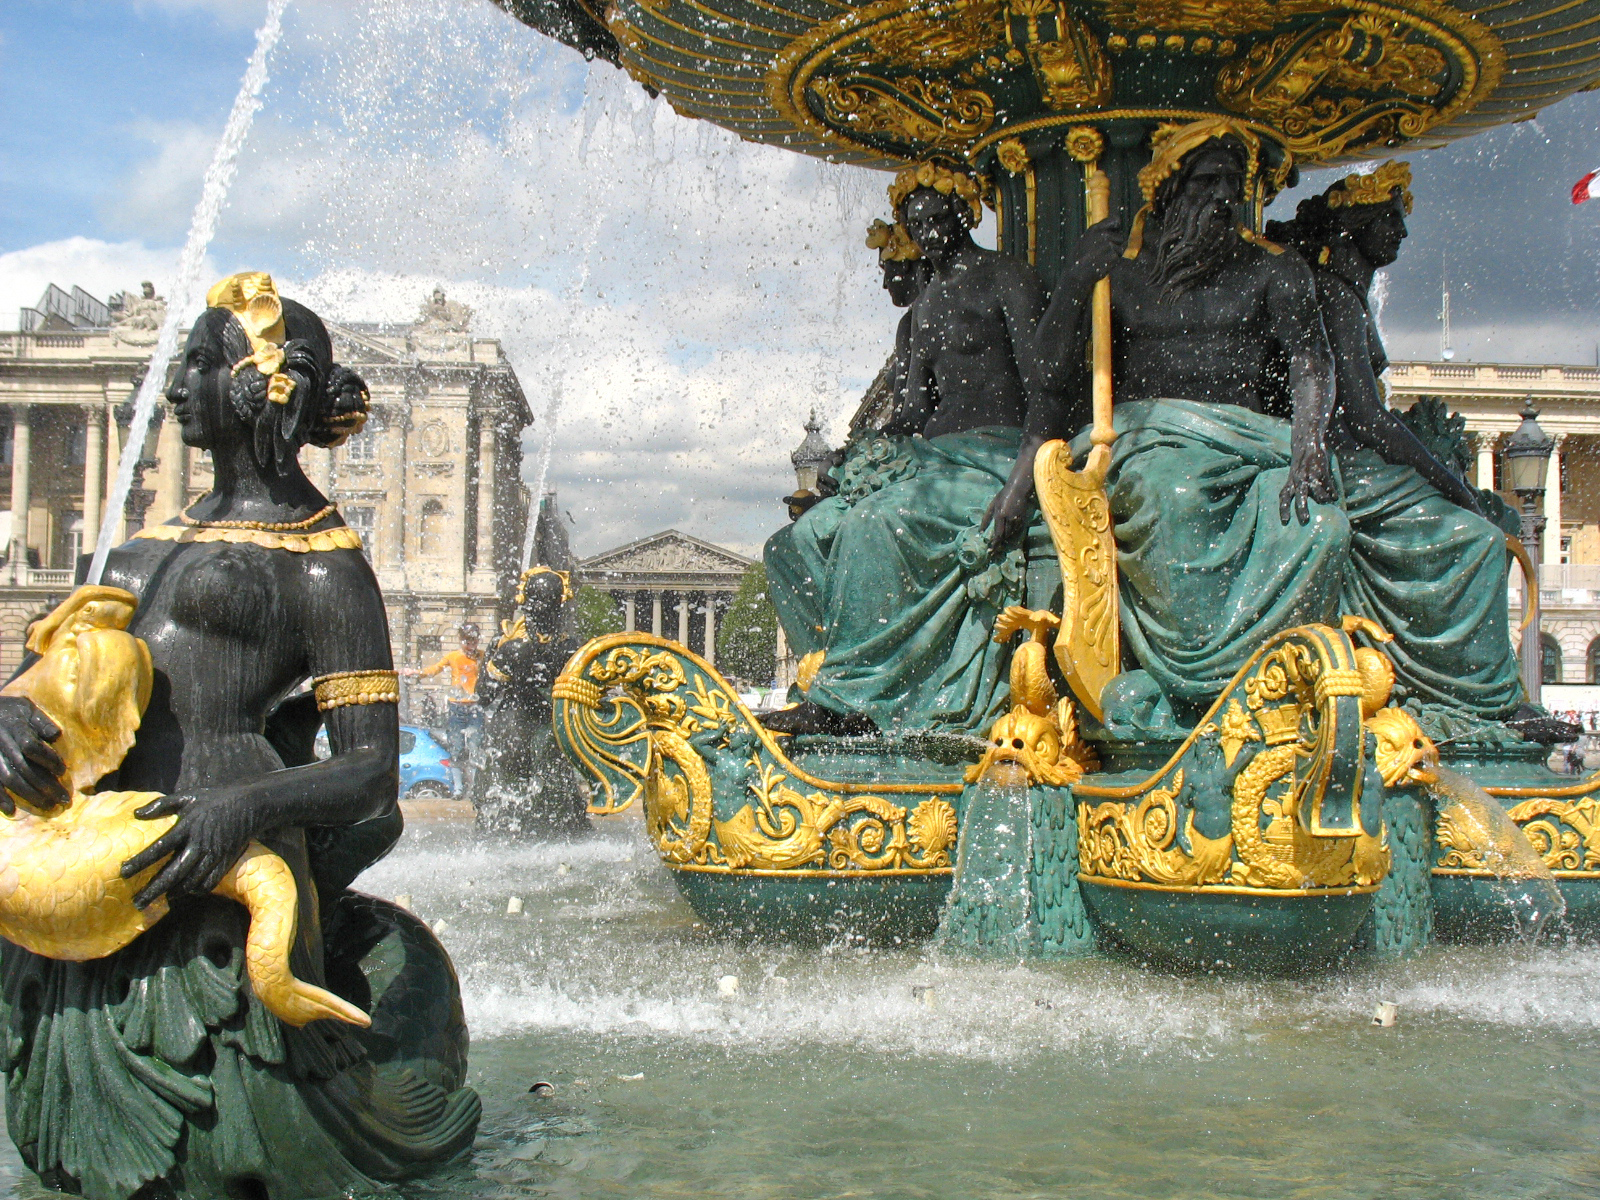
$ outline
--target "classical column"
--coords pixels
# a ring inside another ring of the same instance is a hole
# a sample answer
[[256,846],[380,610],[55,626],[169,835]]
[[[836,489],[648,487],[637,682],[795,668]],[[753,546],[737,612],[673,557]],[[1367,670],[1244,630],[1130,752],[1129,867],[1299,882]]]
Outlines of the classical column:
[[92,553],[97,542],[102,510],[103,464],[105,413],[104,404],[92,403],[85,408],[86,427],[83,496],[83,552]]
[[636,631],[636,600],[635,593],[629,592],[624,594],[623,602],[625,621],[625,631],[630,632]]
[[714,596],[708,594],[704,610],[705,614],[704,657],[710,664],[715,665],[716,659],[715,644],[716,621]]
[[13,424],[11,494],[12,527],[10,552],[14,575],[27,567],[28,516],[31,505],[31,407],[25,404],[11,406]]
[[[107,456],[105,464],[105,503],[109,506],[113,494],[120,461],[122,431],[115,418],[114,411],[107,423]],[[111,545],[116,545],[125,539],[125,522],[122,511],[107,515],[116,522]]]
[[678,635],[677,640],[680,645],[687,647],[689,642],[689,630],[690,608],[687,594],[680,593],[676,607],[678,615]]
[[[1543,535],[1542,563],[1549,567],[1558,567],[1561,562],[1560,548],[1562,503],[1561,486],[1561,453],[1566,434],[1552,434],[1554,446],[1547,470],[1543,512],[1547,522]],[[1558,569],[1551,574],[1560,574]]]
[[469,565],[472,570],[487,571],[493,568],[494,527],[495,515],[494,497],[496,483],[495,428],[493,414],[485,414],[479,424],[476,504],[477,530],[474,561]]
[[148,516],[148,523],[154,525],[168,520],[186,507],[187,494],[186,446],[182,443],[180,427],[176,419],[170,417],[162,421],[158,437],[157,456],[160,462],[159,503]]
[[659,591],[651,592],[652,615],[651,620],[651,633],[658,637],[663,636],[663,610],[662,595]]
[[1490,432],[1478,432],[1473,435],[1476,445],[1476,486],[1480,489],[1494,489],[1494,461],[1495,451],[1500,435]]
[[789,666],[790,655],[784,628],[780,622],[777,626],[776,635],[774,681],[778,689],[786,691],[793,681]]

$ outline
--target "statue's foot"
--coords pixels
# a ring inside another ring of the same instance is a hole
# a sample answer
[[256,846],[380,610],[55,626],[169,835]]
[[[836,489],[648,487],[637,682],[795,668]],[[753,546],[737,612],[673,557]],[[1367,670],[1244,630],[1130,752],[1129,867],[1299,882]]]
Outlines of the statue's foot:
[[1518,733],[1526,740],[1546,745],[1565,744],[1577,741],[1583,734],[1582,727],[1553,716],[1529,704],[1523,704],[1503,723]]
[[762,725],[771,732],[796,735],[823,735],[847,737],[871,736],[880,732],[871,718],[859,713],[839,713],[810,701],[805,701],[794,707],[767,714],[760,718]]

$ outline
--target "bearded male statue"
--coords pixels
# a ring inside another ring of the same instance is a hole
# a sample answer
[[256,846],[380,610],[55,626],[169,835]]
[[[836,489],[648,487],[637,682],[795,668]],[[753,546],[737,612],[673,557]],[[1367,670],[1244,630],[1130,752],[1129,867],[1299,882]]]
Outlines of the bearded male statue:
[[[1170,736],[1193,722],[1264,640],[1294,624],[1337,621],[1346,612],[1372,617],[1396,636],[1397,698],[1482,720],[1502,719],[1513,712],[1521,693],[1505,616],[1505,536],[1481,515],[1442,497],[1407,452],[1356,460],[1350,438],[1331,451],[1329,426],[1342,378],[1327,336],[1312,271],[1303,258],[1249,231],[1247,199],[1263,170],[1264,147],[1252,131],[1224,117],[1156,131],[1151,164],[1138,177],[1147,203],[1128,233],[1109,220],[1087,231],[1039,326],[1038,354],[1045,387],[1062,387],[1084,360],[1092,288],[1100,278],[1111,278],[1116,440],[1106,486],[1117,540],[1124,646],[1134,662],[1101,695],[1109,731],[1118,736]],[[1289,418],[1271,415],[1288,398]]]

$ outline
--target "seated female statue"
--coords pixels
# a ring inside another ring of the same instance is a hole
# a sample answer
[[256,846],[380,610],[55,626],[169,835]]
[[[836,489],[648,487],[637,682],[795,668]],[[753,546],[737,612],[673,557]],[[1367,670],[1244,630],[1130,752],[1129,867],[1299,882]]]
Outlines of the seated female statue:
[[[765,557],[770,595],[796,652],[822,655],[802,704],[766,719],[779,732],[863,733],[878,729],[986,729],[1005,707],[1004,648],[992,642],[993,620],[1006,605],[1024,601],[1027,553],[1052,554],[1043,528],[1028,532],[1033,506],[1032,460],[1036,451],[1062,425],[1057,397],[1042,390],[1031,356],[1035,327],[1047,304],[1043,281],[1029,264],[977,246],[969,232],[982,215],[977,185],[970,177],[932,163],[902,171],[889,190],[895,213],[933,273],[909,312],[904,404],[879,436],[861,439],[835,474],[840,489],[767,542]],[[1026,599],[1037,607],[1049,603],[1049,593]]]
[[[237,275],[216,285],[192,331],[168,395],[186,445],[211,452],[215,487],[170,523],[147,529],[111,553],[103,581],[139,599],[129,631],[147,643],[154,670],[153,692],[130,751],[100,788],[164,793],[140,817],[176,819],[168,831],[122,866],[127,878],[159,866],[135,903],[167,897],[171,913],[120,952],[80,963],[43,958],[7,944],[0,959],[4,1004],[8,1128],[25,1162],[51,1186],[97,1198],[336,1196],[409,1176],[464,1152],[472,1143],[480,1105],[464,1082],[466,1036],[454,974],[446,954],[416,917],[347,889],[399,837],[396,686],[382,597],[357,538],[299,468],[301,445],[335,446],[366,418],[363,381],[334,362],[329,334],[314,312],[278,296],[267,275]],[[274,1018],[255,997],[245,975],[246,910],[209,893],[252,841],[261,842],[292,868],[300,902],[293,971],[371,1014],[370,1031],[321,1020],[296,1029]],[[63,802],[54,726],[25,696],[0,696],[0,787],[43,809]],[[310,747],[319,722],[326,721],[332,756],[318,763]]]

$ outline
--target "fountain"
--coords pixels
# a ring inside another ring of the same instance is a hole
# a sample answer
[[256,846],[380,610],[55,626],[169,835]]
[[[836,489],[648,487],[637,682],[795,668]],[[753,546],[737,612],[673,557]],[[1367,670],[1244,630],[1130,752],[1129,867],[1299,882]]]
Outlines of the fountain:
[[[1433,799],[1435,754],[1510,810],[1551,871],[1577,929],[1591,908],[1586,806],[1600,778],[1570,786],[1544,767],[1549,720],[1525,710],[1498,606],[1517,542],[1502,504],[1463,485],[1423,427],[1388,413],[1375,380],[1385,361],[1367,316],[1373,269],[1394,259],[1412,201],[1403,163],[1344,177],[1292,221],[1267,225],[1267,206],[1302,171],[1388,158],[1529,115],[1600,78],[1581,41],[1600,10],[1401,4],[1379,11],[1331,0],[1268,4],[996,0],[863,6],[613,3],[505,4],[508,11],[566,44],[614,63],[676,110],[761,142],[858,168],[892,169],[893,235],[933,266],[934,280],[914,303],[891,411],[847,445],[837,489],[767,544],[772,595],[802,664],[803,703],[775,716],[748,713],[712,666],[666,639],[620,634],[584,646],[555,685],[558,737],[615,809],[641,799],[656,850],[702,918],[717,927],[792,938],[820,928],[880,941],[928,936],[943,920],[941,943],[1059,958],[1101,945],[1191,969],[1319,969],[1363,946],[1392,955],[1493,925],[1507,886],[1504,864]],[[1029,703],[1006,678],[1017,609],[1054,633],[1048,703]],[[1001,880],[1032,911],[1017,921],[964,900]],[[998,222],[998,256],[970,242],[982,200]],[[1429,557],[1464,519],[1472,531],[1447,557]],[[939,356],[957,342],[981,357],[958,369]],[[1244,470],[1217,495],[1184,484]],[[1201,236],[1212,202],[1235,225]],[[1021,427],[1020,441],[981,441],[991,426]],[[905,560],[898,580],[874,565]]]

